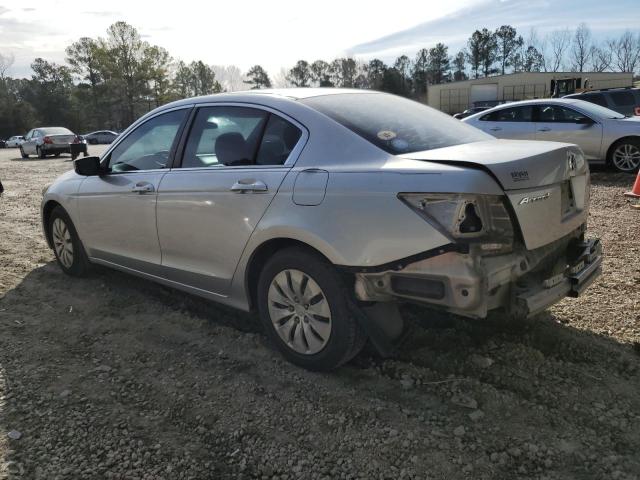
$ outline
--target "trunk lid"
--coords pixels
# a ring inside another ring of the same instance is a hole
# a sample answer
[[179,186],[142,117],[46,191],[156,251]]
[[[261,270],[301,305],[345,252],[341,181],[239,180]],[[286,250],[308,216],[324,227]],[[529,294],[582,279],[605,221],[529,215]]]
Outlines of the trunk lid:
[[589,196],[589,173],[587,164],[580,149],[574,145],[554,142],[508,140],[491,140],[401,155],[411,159],[464,166],[485,170],[497,180],[503,188],[517,218],[525,245],[529,249],[534,249],[555,241],[570,233],[586,221]]
[[45,135],[50,138],[53,144],[58,145],[62,145],[62,144],[66,145],[74,142],[75,138],[75,135],[59,134],[55,134],[57,135]]

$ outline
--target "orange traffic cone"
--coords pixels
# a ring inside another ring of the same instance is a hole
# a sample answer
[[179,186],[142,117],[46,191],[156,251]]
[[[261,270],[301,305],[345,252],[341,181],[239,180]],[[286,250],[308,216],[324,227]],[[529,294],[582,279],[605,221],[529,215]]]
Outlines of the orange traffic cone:
[[638,199],[640,199],[640,171],[639,171],[637,176],[633,187],[631,191],[624,193],[624,195],[630,197]]

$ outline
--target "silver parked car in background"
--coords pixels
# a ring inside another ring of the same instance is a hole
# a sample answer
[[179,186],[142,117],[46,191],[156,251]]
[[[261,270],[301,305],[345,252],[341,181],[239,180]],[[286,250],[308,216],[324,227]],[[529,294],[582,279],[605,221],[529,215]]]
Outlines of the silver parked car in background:
[[113,142],[118,135],[117,133],[109,130],[101,130],[82,135],[85,140],[90,144],[109,144]]
[[583,100],[564,98],[523,101],[506,104],[468,117],[462,120],[498,138],[555,141],[574,143],[580,147],[589,162],[608,163],[620,171],[629,173],[637,171],[640,164],[640,117],[627,117],[612,110]]
[[68,129],[63,127],[41,127],[29,131],[25,137],[23,142],[19,146],[22,158],[29,158],[29,155],[36,155],[42,159],[49,155],[59,156],[62,153],[70,153],[74,159],[81,153],[87,154],[86,144],[83,139],[76,135]]
[[24,136],[19,135],[17,136],[12,136],[6,140],[6,147],[9,148],[16,148],[20,146],[24,140]]
[[102,157],[76,159],[75,170],[62,175],[44,193],[41,216],[46,237],[64,273],[82,276],[92,262],[128,272],[247,311],[258,310],[266,332],[289,360],[308,369],[333,369],[356,355],[368,337],[381,352],[390,352],[403,329],[397,302],[412,301],[476,319],[498,309],[515,316],[531,316],[564,297],[579,295],[600,273],[601,251],[599,241],[584,238],[589,204],[589,170],[580,149],[567,143],[500,141],[429,107],[400,97],[368,91],[308,88],[231,93],[181,100],[152,111],[123,132]]

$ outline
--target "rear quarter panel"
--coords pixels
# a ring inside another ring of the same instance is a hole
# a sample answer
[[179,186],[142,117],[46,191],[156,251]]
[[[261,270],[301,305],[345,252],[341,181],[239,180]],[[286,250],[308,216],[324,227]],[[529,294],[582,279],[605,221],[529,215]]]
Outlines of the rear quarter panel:
[[[499,194],[504,193],[489,175],[480,171],[434,164],[425,162],[394,158],[389,161],[393,168],[374,171],[337,169],[330,169],[326,193],[323,202],[315,206],[296,205],[292,199],[296,175],[301,169],[295,168],[287,175],[276,196],[250,238],[234,276],[231,295],[242,303],[245,296],[245,279],[249,260],[258,247],[269,240],[282,238],[300,241],[319,251],[335,265],[355,267],[372,267],[400,260],[450,243],[449,239],[405,205],[397,196],[399,192],[457,192]],[[421,167],[432,171],[426,174]]]

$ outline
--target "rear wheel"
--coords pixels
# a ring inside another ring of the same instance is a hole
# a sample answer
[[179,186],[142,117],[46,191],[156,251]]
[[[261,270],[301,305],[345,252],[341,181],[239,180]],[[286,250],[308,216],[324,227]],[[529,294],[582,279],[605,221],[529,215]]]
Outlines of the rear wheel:
[[60,156],[60,153],[58,152],[54,154],[54,157],[57,158]]
[[30,158],[29,157],[29,155],[25,153],[21,145],[19,148],[21,156],[21,158],[26,159]]
[[627,173],[632,173],[638,170],[640,166],[640,140],[630,139],[626,139],[618,142],[611,150],[609,161],[609,163],[619,171]]
[[49,219],[49,232],[52,242],[53,248],[58,264],[64,273],[73,276],[83,276],[88,272],[90,265],[83,247],[73,224],[67,213],[62,207],[58,206],[53,210]]
[[258,305],[263,326],[273,342],[285,357],[293,363],[309,370],[324,371],[335,369],[355,356],[362,348],[364,334],[349,311],[342,280],[333,266],[320,256],[300,248],[289,248],[276,253],[264,266],[258,282]]

